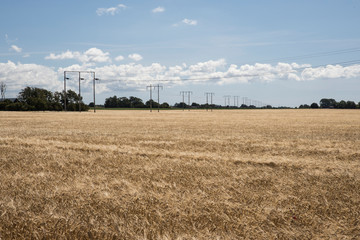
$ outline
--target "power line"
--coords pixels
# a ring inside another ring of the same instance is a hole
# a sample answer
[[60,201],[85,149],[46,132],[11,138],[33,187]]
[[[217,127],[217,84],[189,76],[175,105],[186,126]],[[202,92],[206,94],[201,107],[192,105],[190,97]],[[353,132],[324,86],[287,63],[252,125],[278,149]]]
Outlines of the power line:
[[230,100],[231,96],[229,95],[225,95],[224,97],[225,101],[225,105],[223,106],[227,107],[225,106],[230,106]]
[[321,57],[326,56],[337,55],[341,54],[348,53],[360,52],[360,48],[349,48],[347,49],[337,50],[331,51],[314,53],[310,54],[300,55],[289,57],[283,57],[264,60],[264,62],[273,62],[281,60],[294,60],[310,58]]
[[210,104],[211,108],[211,112],[212,111],[213,101],[213,96],[216,94],[212,92],[207,92],[205,93],[206,97],[206,104],[207,110],[208,112],[209,104],[209,96],[211,100],[211,106]]
[[[243,77],[259,77],[261,76],[275,74],[271,72],[270,73],[254,74],[243,74],[228,76],[207,77],[184,78],[172,79],[160,79],[155,81],[160,82],[170,82],[189,81],[195,81],[193,82],[210,80],[223,79],[227,79]],[[314,66],[308,66],[295,69],[298,70],[302,70],[310,68],[316,68],[325,67],[329,65],[341,65],[339,64],[350,65],[360,63],[360,59],[358,60],[354,60],[329,64],[326,64]],[[129,79],[101,79],[105,81],[123,82],[138,81],[136,82],[149,81],[149,79],[131,79],[127,78]],[[289,73],[293,73],[291,72],[286,72]]]
[[158,111],[159,113],[160,105],[160,88],[163,89],[163,86],[161,86],[158,84],[154,86],[154,90],[155,89],[157,88],[158,94]]
[[187,96],[188,100],[189,112],[190,110],[190,101],[191,103],[190,99],[192,92],[193,91],[181,91],[180,94],[182,95],[183,101],[183,112],[185,108],[185,95]]
[[151,83],[150,85],[146,87],[146,89],[150,89],[150,102],[149,100],[150,104],[150,112],[152,112],[152,101],[153,103],[152,96],[152,91],[154,87],[153,87]]
[[[81,73],[86,73],[93,74],[94,77],[92,78],[95,78],[95,72],[93,71],[64,71],[64,110],[67,111],[67,97],[66,84],[66,80],[68,80],[71,78],[68,78],[66,74],[69,73],[77,73],[78,75],[78,81],[79,81],[78,85],[79,89],[78,100],[79,112],[81,112],[81,89],[80,84],[81,80],[86,80],[83,78],[81,78]],[[94,105],[95,103],[95,84],[93,85],[94,89]],[[95,113],[95,110],[94,111]]]
[[239,107],[239,96],[233,96],[234,100],[234,106]]

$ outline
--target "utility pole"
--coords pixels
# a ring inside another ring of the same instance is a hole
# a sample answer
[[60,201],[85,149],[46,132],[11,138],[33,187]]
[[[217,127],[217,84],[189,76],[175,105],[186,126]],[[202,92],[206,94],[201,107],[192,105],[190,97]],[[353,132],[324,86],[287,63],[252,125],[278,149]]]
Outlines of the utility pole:
[[[206,92],[205,95],[206,95],[206,98],[207,112],[209,107],[209,103],[208,99],[209,101],[209,95],[211,99],[211,106],[214,105],[213,104],[213,96],[216,94],[212,92]],[[212,107],[211,107],[211,111],[212,111]]]
[[79,106],[79,112],[81,112],[81,94],[80,81],[85,79],[83,78],[81,78],[81,72],[79,71],[78,75],[79,73],[79,98],[78,102]]
[[186,92],[185,91],[181,91],[180,93],[182,96],[182,101],[183,105],[182,103],[183,107],[183,112],[185,109],[185,94]]
[[152,97],[152,89],[154,88],[151,83],[148,87],[147,85],[147,89],[150,89],[150,112],[152,112],[152,100],[153,102]]
[[247,106],[249,106],[249,101],[251,101],[248,97],[244,97],[243,100],[244,100],[244,104]]
[[230,95],[226,95],[224,96],[225,102],[225,107],[228,106],[230,106],[230,100],[231,96]]
[[190,91],[181,91],[180,94],[182,94],[183,98],[183,104],[184,102],[183,106],[184,105],[183,110],[184,112],[185,105],[185,101],[184,103],[185,99],[185,95],[187,95],[188,99],[188,103],[189,110],[190,112],[190,103],[191,103],[190,99],[192,92]]
[[160,105],[160,88],[163,89],[163,86],[161,86],[158,84],[154,86],[154,89],[157,88],[158,94],[158,111],[159,113]]
[[64,71],[64,109],[66,113],[67,109],[67,97],[66,84],[66,80],[70,80],[68,79],[70,78],[66,77],[66,71]]
[[[78,74],[78,78],[79,84],[78,82],[79,91],[78,98],[79,96],[78,102],[79,108],[79,112],[81,112],[81,80],[86,80],[83,78],[81,78],[81,73],[84,73],[93,74],[93,82],[94,80],[93,86],[94,104],[95,106],[95,81],[100,79],[95,78],[95,72],[93,71],[64,71],[64,108],[66,112],[67,110],[67,99],[66,80],[67,80],[71,79],[67,77],[67,73],[74,73]],[[94,107],[94,112],[96,111]]]
[[234,107],[239,107],[239,96],[233,96],[234,100]]
[[208,98],[210,93],[207,92],[205,93],[206,97],[206,102],[207,112],[208,110],[208,106],[209,106],[208,102]]
[[212,107],[213,105],[213,96],[216,94],[214,93],[210,93],[211,99],[211,111],[213,111]]
[[95,77],[95,72],[93,72],[93,98],[94,110],[94,114],[96,112],[96,108],[95,97],[95,81],[99,80],[99,79]]

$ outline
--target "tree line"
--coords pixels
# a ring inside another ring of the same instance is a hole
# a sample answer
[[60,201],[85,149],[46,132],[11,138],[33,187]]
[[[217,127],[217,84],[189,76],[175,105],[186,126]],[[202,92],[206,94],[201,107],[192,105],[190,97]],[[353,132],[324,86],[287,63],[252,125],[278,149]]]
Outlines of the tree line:
[[[0,110],[11,111],[60,111],[64,110],[65,95],[64,92],[52,92],[48,90],[34,87],[26,87],[20,91],[17,98],[13,101],[6,99],[4,101],[4,93],[0,102]],[[159,104],[153,100],[149,100],[144,103],[142,99],[132,96],[128,97],[119,97],[115,96],[106,98],[104,106],[106,108],[150,108],[151,105],[154,108],[170,108],[170,105],[166,102]],[[299,108],[324,108],[347,109],[353,109],[360,108],[360,101],[357,105],[354,101],[348,101],[342,100],[338,102],[334,99],[330,98],[322,98],[319,103],[305,104],[300,105]],[[89,106],[93,106],[93,102],[86,106],[82,101],[82,97],[72,90],[68,90],[66,93],[66,105],[68,111],[80,111],[78,110],[85,111],[89,110]],[[183,102],[175,103],[173,107],[183,109],[183,108],[202,109],[211,108],[215,109],[228,108],[254,109],[258,107],[252,105],[247,105],[243,104],[239,107],[233,106],[224,106],[212,104],[199,104],[194,102],[190,105]],[[272,108],[272,105],[262,106],[261,108]]]
[[153,100],[150,100],[144,103],[142,99],[132,96],[128,97],[130,98],[124,97],[119,97],[115,96],[111,97],[105,99],[105,102],[104,107],[107,108],[150,108],[150,104],[152,108],[170,108],[170,105],[166,102],[159,104]]
[[306,104],[300,105],[299,108],[314,108],[312,109],[321,108],[325,108],[344,109],[355,109],[360,108],[360,101],[357,105],[354,101],[348,101],[342,100],[338,102],[334,99],[330,98],[324,98],[320,100],[319,104],[315,103],[309,104],[311,105]]
[[189,109],[187,108],[196,109],[209,109],[207,108],[216,109],[248,109],[265,108],[270,109],[273,107],[270,105],[265,105],[260,107],[253,105],[240,104],[242,105],[240,106],[225,106],[213,104],[201,104],[194,102],[190,105],[183,102],[179,102],[181,103],[175,103],[174,106],[176,108],[184,108]]
[[18,96],[14,102],[8,99],[6,99],[0,102],[0,110],[11,111],[60,111],[64,110],[65,97],[66,95],[66,105],[68,111],[79,111],[79,107],[83,111],[89,110],[89,106],[84,104],[81,97],[75,92],[71,90],[68,90],[65,96],[64,92],[56,92],[54,93],[48,90],[34,87],[26,87],[19,92]]

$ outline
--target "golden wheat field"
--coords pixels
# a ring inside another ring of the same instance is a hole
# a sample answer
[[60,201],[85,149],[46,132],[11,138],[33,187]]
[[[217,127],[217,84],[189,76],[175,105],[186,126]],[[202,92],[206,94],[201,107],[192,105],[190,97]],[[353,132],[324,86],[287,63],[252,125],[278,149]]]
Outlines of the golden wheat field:
[[164,111],[159,113],[144,111],[105,111],[76,113],[24,112],[0,112],[0,239],[339,239],[360,239],[360,110],[220,110],[211,112],[200,111]]

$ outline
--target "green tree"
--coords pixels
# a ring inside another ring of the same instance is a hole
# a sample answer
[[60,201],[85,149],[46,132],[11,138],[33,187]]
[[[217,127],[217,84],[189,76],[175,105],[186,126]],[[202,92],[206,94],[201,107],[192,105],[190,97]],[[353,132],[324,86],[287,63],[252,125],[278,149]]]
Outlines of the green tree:
[[142,99],[135,97],[131,96],[129,99],[130,103],[130,107],[137,108],[144,108],[145,106],[145,105],[142,100]]
[[5,108],[6,111],[25,111],[36,110],[34,106],[31,106],[24,102],[16,102],[8,104]]
[[353,101],[347,101],[346,104],[346,108],[349,109],[355,109],[356,107],[356,103]]
[[115,108],[119,106],[119,101],[116,95],[115,95],[112,97],[106,98],[105,101],[105,108]]
[[200,104],[199,104],[195,102],[194,102],[190,105],[194,108],[196,108],[200,107]]
[[7,99],[3,101],[0,101],[0,110],[5,110],[7,105],[11,104],[13,103],[9,100]]
[[337,104],[337,108],[343,109],[347,108],[347,105],[345,101],[343,100],[342,100]]
[[21,101],[35,108],[33,109],[39,111],[52,110],[51,107],[54,102],[55,102],[53,93],[52,92],[45,89],[30,87],[26,87],[19,92],[19,96],[18,96]]
[[335,108],[337,104],[337,102],[333,99],[328,99],[324,98],[320,100],[320,107],[323,108]]
[[188,106],[186,103],[182,102],[178,103],[175,103],[174,107],[179,108],[187,108]]
[[319,105],[317,103],[313,103],[309,106],[314,109],[319,108]]
[[[79,109],[79,103],[80,101],[80,105],[81,111],[87,111],[89,110],[89,106],[85,105],[82,100],[82,96],[81,98],[76,92],[72,90],[68,90],[66,93],[66,99],[67,111],[78,111]],[[53,105],[54,110],[61,108],[64,108],[65,97],[64,92],[55,92],[54,94],[54,98],[55,102]]]
[[126,97],[121,97],[117,99],[117,106],[115,107],[126,108],[130,108],[131,104],[130,100]]
[[170,108],[170,105],[166,102],[165,102],[161,104],[160,107],[161,108]]
[[152,104],[152,108],[158,108],[159,104],[153,100],[148,100],[145,105],[146,105],[147,108],[150,108],[150,102]]

